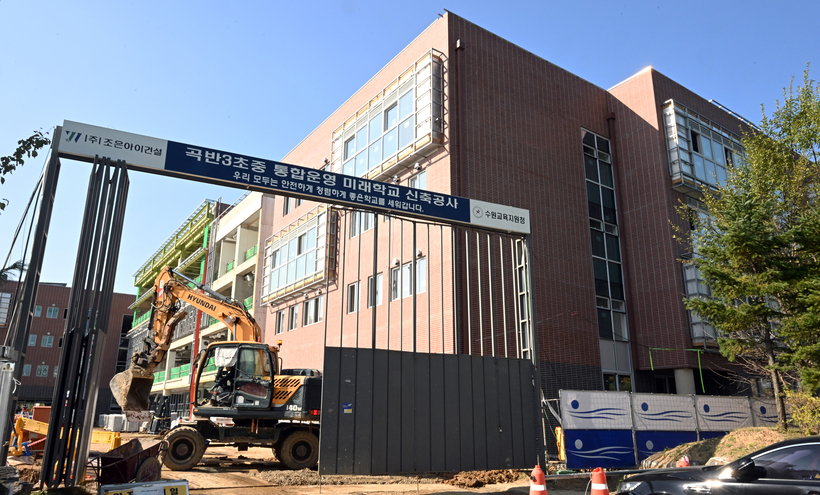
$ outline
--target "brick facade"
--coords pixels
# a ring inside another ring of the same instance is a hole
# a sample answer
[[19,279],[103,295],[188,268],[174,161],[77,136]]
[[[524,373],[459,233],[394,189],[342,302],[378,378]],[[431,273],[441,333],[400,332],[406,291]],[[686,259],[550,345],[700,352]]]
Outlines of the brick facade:
[[[610,139],[612,150],[635,391],[656,392],[649,360],[649,348],[680,349],[652,354],[652,367],[664,378],[675,368],[698,368],[697,354],[681,350],[692,348],[688,316],[683,305],[684,285],[679,259],[683,250],[673,239],[672,223],[679,222],[675,208],[684,195],[672,189],[661,112],[662,103],[672,98],[739,134],[741,121],[649,67],[607,91],[449,12],[423,32],[283,158],[284,162],[319,168],[332,153],[331,134],[423,55],[434,49],[442,55],[444,84],[442,144],[433,154],[417,160],[419,170],[426,172],[428,190],[529,209],[532,223],[534,302],[539,342],[539,359],[545,390],[555,396],[558,389],[601,389],[601,362],[582,144],[582,129]],[[345,328],[342,345],[362,345],[370,336],[370,313],[366,307],[353,314],[342,312],[347,284],[360,279],[363,301],[372,265],[361,268],[360,259],[372,264],[373,246],[379,246],[378,271],[385,273],[384,302],[391,310],[378,313],[377,329],[395,325],[400,313],[404,325],[410,316],[389,299],[388,273],[394,257],[406,262],[414,255],[407,241],[409,223],[402,228],[397,220],[379,224],[379,243],[374,243],[372,230],[352,239],[343,230],[349,215],[338,214],[336,247],[342,252],[334,281],[321,288],[329,308],[338,308],[325,316],[325,322],[276,335],[275,311],[293,306],[295,299],[274,301],[259,320],[264,326],[266,343],[283,340],[282,356],[286,367],[321,368],[323,343],[340,345],[340,328]],[[465,267],[466,261],[452,254],[449,234],[437,241],[444,247],[442,257],[435,248],[423,254],[431,267],[430,308],[425,297],[419,304],[419,314],[431,315],[430,335],[440,335],[444,319],[444,350],[450,352],[461,345],[456,339],[456,299],[465,297],[463,283],[458,285],[461,292],[453,294],[454,268]],[[284,216],[282,196],[263,205],[261,240],[267,238],[309,211],[316,203],[306,202]],[[702,366],[719,371],[727,364],[718,356],[709,356]],[[425,321],[419,327],[418,350],[427,350]],[[403,184],[418,171],[408,167],[394,178]],[[430,342],[430,350],[442,349],[440,336]],[[319,293],[315,290],[296,299],[298,303]],[[377,337],[379,347],[385,343],[385,335]],[[416,242],[426,246],[425,233]],[[256,280],[262,280],[264,263]]]

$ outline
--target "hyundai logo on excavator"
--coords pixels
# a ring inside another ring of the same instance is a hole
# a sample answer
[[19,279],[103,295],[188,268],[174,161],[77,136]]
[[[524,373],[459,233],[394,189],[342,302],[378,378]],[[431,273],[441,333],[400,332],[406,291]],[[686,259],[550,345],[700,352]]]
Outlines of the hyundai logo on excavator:
[[199,305],[211,310],[214,311],[216,310],[216,306],[213,304],[194,296],[193,294],[187,294],[187,299],[196,303]]

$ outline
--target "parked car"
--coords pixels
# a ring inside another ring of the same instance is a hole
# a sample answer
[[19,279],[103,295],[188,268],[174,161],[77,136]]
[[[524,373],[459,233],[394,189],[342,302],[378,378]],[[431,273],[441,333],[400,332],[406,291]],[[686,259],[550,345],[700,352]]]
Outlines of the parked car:
[[654,470],[629,477],[620,483],[616,492],[620,495],[649,495],[653,494],[684,495],[704,494],[719,495],[739,494],[820,495],[820,435],[783,441],[769,446],[722,466],[704,466]]

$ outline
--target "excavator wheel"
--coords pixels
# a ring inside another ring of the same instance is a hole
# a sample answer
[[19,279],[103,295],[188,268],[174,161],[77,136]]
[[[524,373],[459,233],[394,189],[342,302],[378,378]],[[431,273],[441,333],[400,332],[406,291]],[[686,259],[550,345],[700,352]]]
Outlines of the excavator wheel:
[[166,434],[165,439],[168,443],[168,450],[164,460],[164,465],[172,470],[179,471],[185,471],[189,470],[198,463],[203,456],[206,448],[206,441],[196,429],[189,427],[178,427]]
[[280,449],[281,456],[277,453],[278,460],[283,463],[289,468],[293,470],[298,470],[315,467],[318,463],[319,447],[319,442],[317,436],[308,431],[295,431],[286,437],[282,443]]
[[276,459],[276,460],[281,462],[281,454],[282,456],[281,448],[282,446],[281,441],[280,443],[276,443],[271,449]]

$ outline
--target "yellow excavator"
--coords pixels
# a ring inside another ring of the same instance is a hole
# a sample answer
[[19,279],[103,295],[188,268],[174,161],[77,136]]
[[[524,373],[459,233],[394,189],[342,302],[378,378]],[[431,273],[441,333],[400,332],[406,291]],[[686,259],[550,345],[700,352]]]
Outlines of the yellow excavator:
[[243,305],[188,278],[166,266],[156,279],[149,323],[149,337],[145,339],[145,348],[133,355],[129,369],[114,376],[109,384],[115,399],[126,414],[148,411],[150,404],[150,394],[154,379],[154,369],[163,359],[172,343],[175,327],[187,314],[180,308],[183,302],[223,322],[232,335],[233,340],[213,342],[198,354],[193,364],[191,393],[193,420],[183,420],[164,435],[169,447],[163,463],[171,470],[188,470],[197,464],[208,446],[236,446],[241,452],[252,446],[271,447],[277,459],[293,470],[314,467],[318,461],[318,441],[321,395],[321,377],[280,375],[278,347],[260,343],[260,327]]

